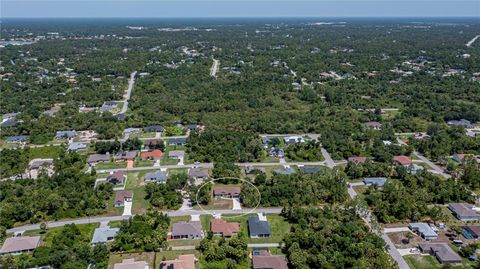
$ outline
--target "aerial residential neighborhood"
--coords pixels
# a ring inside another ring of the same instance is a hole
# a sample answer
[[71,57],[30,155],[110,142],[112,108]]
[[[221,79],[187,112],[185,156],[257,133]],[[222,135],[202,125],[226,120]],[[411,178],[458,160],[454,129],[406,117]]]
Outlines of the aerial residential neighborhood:
[[0,59],[0,269],[307,269],[311,268],[420,269],[480,269],[480,8],[476,1],[292,1],[235,1],[219,0],[179,1],[54,1],[1,1]]

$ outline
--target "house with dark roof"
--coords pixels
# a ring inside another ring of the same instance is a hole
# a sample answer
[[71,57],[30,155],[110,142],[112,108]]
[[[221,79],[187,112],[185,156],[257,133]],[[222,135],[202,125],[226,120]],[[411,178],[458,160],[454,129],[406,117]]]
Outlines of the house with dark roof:
[[9,119],[5,121],[3,121],[0,125],[0,127],[14,127],[19,123],[14,119]]
[[213,196],[216,198],[224,197],[227,198],[238,198],[240,195],[240,191],[241,193],[240,187],[236,186],[215,186],[213,189]]
[[191,168],[188,172],[188,176],[191,178],[198,179],[204,179],[208,177],[209,177],[209,171],[206,169]]
[[418,247],[422,253],[426,253],[430,254],[436,258],[440,263],[445,264],[454,264],[461,263],[462,261],[461,257],[454,251],[453,251],[447,243],[419,243]]
[[77,142],[73,142],[68,145],[68,149],[69,151],[73,151],[75,152],[85,150],[87,149],[87,144],[85,143]]
[[11,136],[7,137],[7,143],[24,143],[28,141],[29,137],[30,136],[24,135],[19,135],[17,136]]
[[248,218],[248,226],[250,237],[251,238],[270,238],[271,235],[270,230],[270,224],[265,220],[261,220],[256,216],[252,216]]
[[474,205],[469,204],[465,203],[451,203],[447,206],[452,212],[455,217],[462,221],[476,221],[480,220],[480,215],[478,211],[474,210]]
[[183,222],[182,220],[182,222],[178,222],[173,224],[168,239],[172,240],[183,239],[199,239],[203,238],[204,235],[200,221]]
[[220,235],[226,237],[230,237],[240,231],[240,227],[239,223],[235,222],[228,222],[222,219],[218,218],[219,219],[215,218],[211,220],[210,225],[211,230],[214,235]]
[[168,172],[167,171],[163,171],[159,170],[157,171],[145,174],[144,179],[145,182],[150,182],[160,184],[165,184],[167,181],[168,176]]
[[252,268],[255,269],[288,269],[287,263],[284,255],[272,255],[267,251],[260,251],[256,253],[258,255],[253,255],[252,258]]
[[137,155],[138,154],[138,150],[132,150],[130,151],[122,151],[115,154],[114,159],[116,161],[133,161]]
[[90,165],[100,162],[109,162],[110,160],[110,156],[107,152],[107,154],[95,154],[89,155],[88,160],[87,158],[87,163],[91,164]]
[[55,137],[55,139],[60,140],[65,139],[69,139],[73,138],[77,135],[75,130],[72,131],[57,131]]
[[288,168],[280,169],[274,169],[273,172],[274,174],[283,175],[290,175],[295,173],[295,170],[289,167]]
[[266,168],[262,167],[247,166],[245,169],[245,174],[248,175],[265,174],[266,174]]
[[308,174],[313,174],[317,173],[320,169],[321,168],[317,166],[315,167],[300,166],[299,169],[301,173]]
[[112,183],[116,185],[124,185],[125,182],[127,178],[125,171],[117,170],[118,171],[113,172],[107,177],[106,181],[110,183]]
[[201,127],[200,125],[194,124],[188,124],[184,127],[187,127],[185,128],[191,131],[195,131],[200,129]]
[[362,164],[366,163],[368,159],[366,158],[368,157],[357,156],[353,156],[355,157],[349,157],[348,160],[349,163],[358,164]]
[[465,119],[462,119],[458,120],[451,120],[446,123],[450,126],[453,126],[467,128],[473,128],[471,121]]
[[460,154],[454,154],[451,159],[459,163],[464,163],[465,161],[470,159],[473,160],[475,159],[475,156],[472,154],[462,154],[458,153]]
[[480,226],[476,225],[477,226],[472,226],[468,225],[470,226],[463,226],[462,229],[463,229],[462,234],[463,234],[465,238],[470,239],[479,239],[480,237]]
[[187,138],[181,137],[179,138],[169,138],[168,140],[168,144],[172,146],[175,145],[186,145],[187,141]]
[[91,242],[92,245],[106,243],[115,239],[113,238],[120,232],[120,228],[111,228],[107,226],[108,227],[104,227],[96,228],[93,235]]
[[18,237],[12,237],[5,239],[4,243],[0,249],[0,255],[6,254],[17,255],[23,253],[34,251],[36,248],[40,246],[41,242],[40,236],[22,236]]
[[144,126],[143,131],[147,133],[150,132],[164,132],[165,130],[165,128],[163,126],[159,125],[152,125],[150,126],[145,127]]
[[387,180],[387,178],[383,177],[365,177],[363,182],[368,186],[375,186],[382,187],[386,184]]
[[117,191],[115,194],[115,199],[114,206],[117,207],[123,207],[126,201],[127,202],[132,202],[133,196],[133,192],[129,190],[120,190],[122,191]]
[[410,223],[409,225],[409,229],[416,233],[426,240],[434,240],[438,238],[438,235],[432,227],[426,223]]
[[147,150],[150,150],[159,148],[163,148],[163,141],[159,139],[151,139],[147,140],[144,140],[143,143],[143,148]]
[[382,124],[378,122],[374,121],[370,121],[372,122],[368,122],[364,123],[364,127],[369,129],[380,130],[382,126]]

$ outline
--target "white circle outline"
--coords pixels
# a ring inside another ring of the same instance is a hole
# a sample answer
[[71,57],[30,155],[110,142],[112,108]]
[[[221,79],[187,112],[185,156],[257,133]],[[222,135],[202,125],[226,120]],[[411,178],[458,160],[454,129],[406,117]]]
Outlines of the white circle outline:
[[258,202],[255,207],[253,207],[249,212],[239,214],[231,213],[228,214],[235,214],[235,216],[226,217],[222,215],[222,218],[228,219],[229,218],[235,218],[244,216],[252,213],[259,207],[261,200],[261,194],[258,188],[252,183],[244,179],[242,179],[234,177],[220,177],[222,178],[211,179],[207,182],[203,183],[197,191],[195,197],[195,201],[201,210],[202,211],[209,215],[213,216],[215,212],[204,209],[198,201],[198,194],[203,187],[207,184],[214,184],[214,182],[223,179],[236,179],[242,181],[240,182],[245,182],[249,184],[254,187],[254,189],[258,192],[259,196]]

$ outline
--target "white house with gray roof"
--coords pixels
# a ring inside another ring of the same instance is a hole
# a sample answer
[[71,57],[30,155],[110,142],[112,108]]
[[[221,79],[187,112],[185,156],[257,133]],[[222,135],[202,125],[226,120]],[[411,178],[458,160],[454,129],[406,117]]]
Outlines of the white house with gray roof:
[[111,228],[107,226],[107,227],[96,228],[91,242],[92,245],[98,244],[105,243],[113,240],[115,236],[119,233],[120,229],[121,228]]
[[164,184],[167,182],[168,172],[166,171],[159,170],[157,171],[145,174],[144,179],[145,182],[151,182],[159,184]]

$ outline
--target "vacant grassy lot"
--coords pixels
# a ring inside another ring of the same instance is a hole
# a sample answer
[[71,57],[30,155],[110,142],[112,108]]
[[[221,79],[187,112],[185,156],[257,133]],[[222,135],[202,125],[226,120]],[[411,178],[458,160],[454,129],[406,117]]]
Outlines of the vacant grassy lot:
[[100,162],[95,165],[95,169],[98,170],[111,169],[126,168],[127,164],[126,162]]
[[[53,228],[49,228],[44,234],[39,228],[39,230],[35,230],[25,231],[24,235],[27,236],[35,236],[40,235],[43,242],[44,242],[45,246],[51,247],[54,243],[53,241],[54,237],[60,233],[63,227],[57,227]],[[99,227],[99,223],[92,223],[88,224],[82,224],[76,225],[79,229],[84,237],[85,238],[89,240],[91,240],[92,237],[95,229]]]
[[59,146],[48,146],[44,147],[30,148],[29,153],[29,159],[44,158],[58,158],[63,149]]

